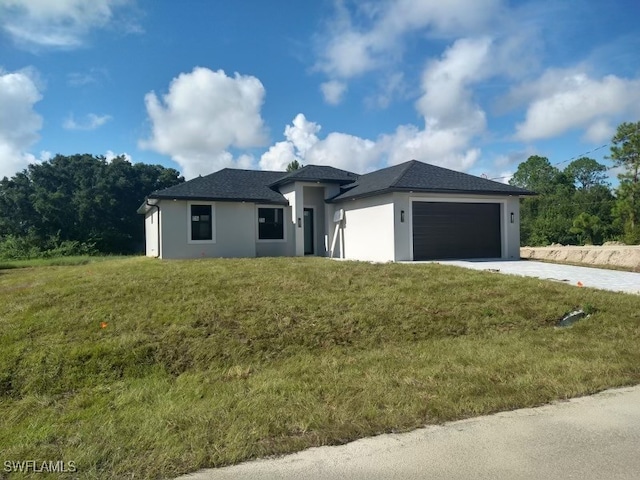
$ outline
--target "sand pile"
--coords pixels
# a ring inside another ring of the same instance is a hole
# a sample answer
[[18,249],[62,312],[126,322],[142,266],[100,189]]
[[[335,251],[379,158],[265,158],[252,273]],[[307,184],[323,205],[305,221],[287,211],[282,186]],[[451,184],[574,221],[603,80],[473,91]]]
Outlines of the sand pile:
[[547,247],[521,247],[521,257],[525,259],[546,260],[552,261],[584,264],[593,265],[609,265],[629,268],[640,273],[640,246],[630,246],[615,244],[612,242],[601,246],[568,246],[554,245]]

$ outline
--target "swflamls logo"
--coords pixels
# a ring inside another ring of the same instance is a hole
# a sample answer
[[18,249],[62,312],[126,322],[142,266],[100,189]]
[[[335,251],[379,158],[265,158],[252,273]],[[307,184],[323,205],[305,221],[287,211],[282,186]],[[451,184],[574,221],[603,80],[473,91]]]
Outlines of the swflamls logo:
[[4,461],[4,472],[11,473],[11,472],[30,473],[72,473],[77,472],[76,461],[47,461],[25,460],[16,461],[14,460]]

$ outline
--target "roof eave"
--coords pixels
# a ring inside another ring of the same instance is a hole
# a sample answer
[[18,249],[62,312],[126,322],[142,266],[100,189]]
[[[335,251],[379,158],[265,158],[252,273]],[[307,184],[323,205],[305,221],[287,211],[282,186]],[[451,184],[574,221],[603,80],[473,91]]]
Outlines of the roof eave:
[[266,204],[275,204],[288,206],[289,202],[285,199],[279,200],[263,198],[256,198],[230,197],[196,196],[173,195],[171,196],[150,196],[150,198],[161,200],[175,200],[200,201],[233,202],[255,203]]
[[351,196],[348,196],[344,198],[337,198],[344,194],[340,194],[335,197],[326,201],[329,203],[335,203],[346,202],[346,201],[359,199],[382,195],[396,191],[396,189],[386,188],[385,189],[377,190],[370,192],[368,192]]
[[141,214],[145,214],[149,211],[151,206],[156,206],[158,202],[156,201],[152,201],[155,200],[151,197],[147,197],[144,201],[136,211],[136,213]]
[[343,198],[339,198],[342,194],[338,195],[327,201],[330,203],[337,203],[380,195],[386,194],[392,192],[417,193],[455,194],[491,196],[515,196],[519,197],[534,196],[539,195],[534,192],[524,191],[520,192],[496,191],[485,190],[485,191],[470,190],[432,189],[427,189],[400,187],[391,187],[393,188],[388,188],[351,196],[347,196]]

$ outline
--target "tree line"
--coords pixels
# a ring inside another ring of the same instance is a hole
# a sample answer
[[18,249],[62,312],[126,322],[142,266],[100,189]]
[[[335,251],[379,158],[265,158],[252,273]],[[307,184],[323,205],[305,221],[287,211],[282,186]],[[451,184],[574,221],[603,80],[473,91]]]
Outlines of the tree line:
[[150,192],[184,182],[184,178],[175,169],[140,163],[131,164],[124,156],[115,157],[109,161],[103,156],[81,154],[68,156],[58,155],[48,161],[31,165],[11,178],[4,177],[0,182],[0,258],[24,258],[42,256],[49,254],[77,254],[88,253],[121,254],[140,252],[144,249],[144,234],[142,217],[136,214],[136,210]]
[[532,156],[520,164],[509,183],[536,192],[538,196],[521,199],[521,244],[534,246],[558,243],[567,245],[590,244],[600,244],[605,241],[617,240],[629,244],[640,244],[640,122],[620,124],[612,139],[609,158],[619,171],[618,177],[619,185],[613,189],[608,181],[607,168],[592,158],[583,157],[573,161],[562,170],[552,165],[546,157]]

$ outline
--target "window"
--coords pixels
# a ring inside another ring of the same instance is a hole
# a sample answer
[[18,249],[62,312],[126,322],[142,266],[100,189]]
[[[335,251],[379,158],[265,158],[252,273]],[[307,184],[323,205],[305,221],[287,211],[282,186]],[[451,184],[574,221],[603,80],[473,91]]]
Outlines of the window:
[[258,208],[258,240],[284,240],[284,208]]
[[210,241],[213,239],[212,220],[212,205],[206,205],[190,204],[190,214],[191,234],[190,239],[193,241]]

